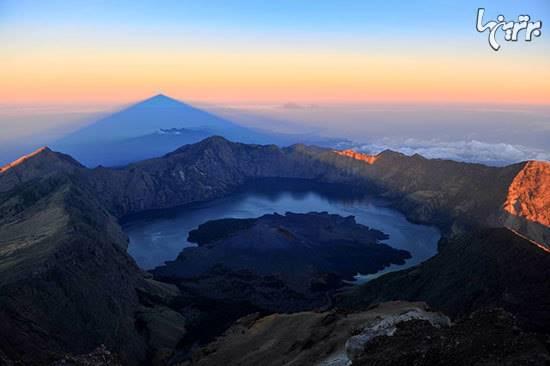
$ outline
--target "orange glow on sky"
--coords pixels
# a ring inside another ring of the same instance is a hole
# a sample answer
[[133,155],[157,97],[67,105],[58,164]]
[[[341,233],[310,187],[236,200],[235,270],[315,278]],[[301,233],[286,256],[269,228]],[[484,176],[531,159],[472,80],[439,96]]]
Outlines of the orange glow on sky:
[[0,98],[4,103],[81,103],[85,102],[118,103],[136,100],[161,92],[183,99],[223,102],[247,101],[252,102],[353,102],[376,101],[433,102],[479,102],[544,104],[550,102],[550,61],[542,56],[536,61],[532,57],[528,68],[520,58],[501,61],[502,55],[475,56],[448,54],[433,54],[411,51],[400,54],[330,53],[320,51],[304,53],[266,53],[250,51],[233,53],[208,51],[193,53],[174,52],[150,54],[146,51],[82,50],[72,48],[54,50],[28,49],[3,57],[0,62],[0,79],[2,83]]
[[[550,104],[550,46],[547,35],[531,42],[508,44],[498,53],[489,48],[486,34],[479,34],[474,27],[477,5],[473,0],[449,5],[433,0],[424,0],[408,7],[394,1],[303,1],[281,0],[277,6],[270,3],[233,0],[198,2],[177,1],[139,2],[124,0],[113,2],[88,2],[84,5],[65,0],[52,3],[0,0],[0,98],[4,104],[63,103],[94,103],[121,104],[143,99],[161,92],[183,100],[214,102],[304,102],[319,103],[396,102],[493,103]],[[521,2],[495,2],[491,8],[513,17],[521,11],[529,11],[532,16],[545,20],[548,15],[546,1],[530,0]]]

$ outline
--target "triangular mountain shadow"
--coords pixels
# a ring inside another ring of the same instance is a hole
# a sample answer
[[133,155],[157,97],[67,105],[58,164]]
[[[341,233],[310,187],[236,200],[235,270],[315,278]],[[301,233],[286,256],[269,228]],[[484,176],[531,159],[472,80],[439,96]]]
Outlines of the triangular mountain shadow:
[[162,94],[158,94],[101,119],[65,137],[50,145],[56,150],[70,154],[87,166],[103,165],[108,166],[123,165],[131,162],[163,155],[183,145],[194,143],[213,135],[219,135],[237,142],[269,144],[267,143],[286,144],[291,142],[288,138],[255,130],[241,126],[231,121]]

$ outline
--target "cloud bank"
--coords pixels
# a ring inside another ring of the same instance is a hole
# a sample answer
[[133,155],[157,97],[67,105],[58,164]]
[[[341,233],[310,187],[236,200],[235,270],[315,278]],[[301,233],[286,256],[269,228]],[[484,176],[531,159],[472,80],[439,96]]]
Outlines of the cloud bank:
[[407,155],[419,154],[427,158],[438,158],[469,162],[473,162],[499,166],[527,160],[550,160],[550,152],[519,145],[504,143],[491,143],[475,140],[465,140],[448,142],[437,140],[428,140],[408,139],[400,141],[386,139],[381,142],[361,144],[353,144],[341,143],[342,147],[352,148],[358,151],[375,154],[387,149],[398,151]]

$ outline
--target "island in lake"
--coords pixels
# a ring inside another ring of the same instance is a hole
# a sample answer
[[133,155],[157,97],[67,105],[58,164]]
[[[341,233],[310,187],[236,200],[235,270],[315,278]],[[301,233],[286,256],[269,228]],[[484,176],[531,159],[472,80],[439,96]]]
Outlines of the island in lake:
[[188,240],[198,246],[185,248],[176,259],[152,271],[156,278],[177,284],[181,289],[196,296],[212,298],[221,301],[241,301],[262,310],[275,311],[293,311],[325,305],[331,292],[341,287],[357,273],[375,273],[392,264],[402,264],[411,256],[408,251],[395,249],[381,242],[389,237],[382,232],[357,223],[353,216],[344,217],[333,214],[312,212],[305,214],[287,213],[283,215],[271,214],[249,219],[225,219],[209,221],[190,232]]

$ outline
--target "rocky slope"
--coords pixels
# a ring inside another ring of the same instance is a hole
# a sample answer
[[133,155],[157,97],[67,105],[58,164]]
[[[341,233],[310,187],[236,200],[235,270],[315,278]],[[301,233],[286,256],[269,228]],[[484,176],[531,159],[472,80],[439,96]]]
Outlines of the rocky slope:
[[52,366],[122,366],[122,364],[115,354],[114,354],[103,345],[93,351],[87,354],[74,356],[75,355],[67,355],[62,359],[53,363]]
[[533,334],[521,331],[510,314],[498,309],[477,312],[453,324],[443,314],[432,312],[423,303],[390,302],[382,304],[367,311],[347,313],[336,311],[321,313],[308,312],[291,314],[276,314],[264,317],[253,315],[241,319],[218,339],[194,353],[191,361],[182,364],[203,366],[216,365],[316,365],[320,366],[427,365],[545,365],[550,359],[550,353],[544,340]]
[[475,312],[468,317],[460,320],[450,327],[437,327],[422,319],[415,319],[398,323],[392,330],[391,334],[384,335],[371,338],[358,349],[348,352],[354,366],[389,365],[389,366],[412,365],[418,366],[441,365],[457,366],[462,365],[506,365],[510,366],[521,365],[546,365],[550,360],[550,353],[545,339],[534,334],[522,331],[516,324],[514,317],[501,309],[490,309]]
[[325,312],[303,312],[291,314],[274,314],[262,317],[257,314],[253,314],[238,321],[219,338],[194,353],[190,365],[220,365],[224,364],[233,365],[302,365],[331,364],[338,365],[337,361],[344,362],[349,360],[346,354],[346,343],[349,338],[357,334],[371,323],[382,317],[392,317],[408,311],[417,311],[430,316],[425,306],[420,303],[408,303],[397,302],[387,303],[369,311],[349,313],[335,311]]
[[550,255],[508,229],[486,229],[440,242],[440,251],[437,255],[416,267],[382,276],[342,296],[340,306],[365,309],[374,303],[391,300],[426,301],[429,305],[454,317],[462,316],[487,307],[501,307],[517,316],[519,321],[526,327],[545,332],[550,329],[550,282]]
[[[515,177],[509,187],[506,201],[504,204],[504,213],[503,217],[504,225],[522,233],[533,240],[541,244],[550,244],[550,162],[530,161],[525,164],[522,169]],[[546,246],[550,251],[550,246]]]
[[550,186],[550,162],[530,161],[499,168],[489,167],[477,164],[468,164],[436,159],[425,159],[418,155],[410,157],[389,151],[385,151],[375,157],[351,152],[337,152],[356,161],[356,165],[360,175],[368,175],[387,196],[396,198],[395,206],[405,212],[411,220],[438,224],[443,229],[448,228],[452,232],[464,232],[475,226],[508,227],[550,249],[550,194],[548,190]]
[[229,194],[251,178],[272,177],[321,179],[331,168],[321,162],[316,162],[313,158],[294,153],[290,150],[284,150],[272,145],[248,145],[230,142],[220,137],[212,137],[193,145],[187,145],[165,156],[130,165],[121,169],[98,168],[86,172],[84,179],[103,201],[106,207],[119,216],[145,210],[163,208],[216,198]]
[[385,151],[372,158],[372,164],[348,155],[337,160],[326,153],[317,154],[318,158],[336,167],[340,170],[347,171],[366,180],[382,195],[392,200],[395,206],[402,211],[412,220],[437,225],[445,231],[456,231],[473,226],[488,225],[497,221],[510,184],[523,165],[519,164],[501,168],[488,167],[478,164],[469,164],[437,159],[425,159],[419,155],[407,156],[391,151]]
[[164,286],[146,279],[126,252],[127,240],[115,219],[91,195],[76,184],[71,176],[63,174],[49,174],[44,177],[22,183],[11,190],[0,194],[0,324],[0,348],[7,358],[29,364],[47,364],[68,353],[83,353],[88,352],[103,343],[110,349],[118,353],[125,364],[135,364],[139,361],[160,357],[165,348],[172,349],[184,334],[183,318],[172,310],[171,325],[161,332],[180,327],[180,337],[160,345],[152,345],[148,336],[168,311],[169,298],[175,296]]
[[507,199],[504,206],[505,211],[513,215],[520,216],[532,221],[546,226],[550,226],[550,162],[543,162],[529,161],[524,166],[521,171],[517,174],[509,187]]

